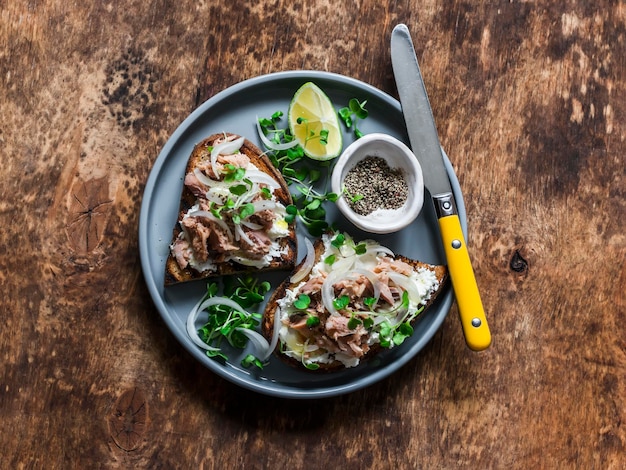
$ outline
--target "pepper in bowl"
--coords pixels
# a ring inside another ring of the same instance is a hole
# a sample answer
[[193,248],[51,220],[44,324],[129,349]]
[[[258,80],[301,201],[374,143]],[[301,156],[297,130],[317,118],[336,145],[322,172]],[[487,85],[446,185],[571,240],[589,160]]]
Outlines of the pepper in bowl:
[[331,183],[333,192],[341,195],[337,202],[337,206],[344,216],[357,227],[368,232],[381,234],[399,231],[414,221],[421,211],[424,197],[424,188],[422,170],[416,157],[406,145],[390,135],[373,132],[362,137],[347,147],[337,160],[332,172]]

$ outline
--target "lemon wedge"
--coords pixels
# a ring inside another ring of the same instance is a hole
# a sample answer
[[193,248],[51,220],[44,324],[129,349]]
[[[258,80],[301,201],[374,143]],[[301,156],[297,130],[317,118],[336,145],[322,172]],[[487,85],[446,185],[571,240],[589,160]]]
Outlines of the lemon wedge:
[[305,154],[311,159],[323,161],[335,158],[341,153],[343,142],[337,114],[328,96],[315,84],[311,82],[307,82],[298,89],[293,97],[288,110],[288,120],[291,133],[302,147]]

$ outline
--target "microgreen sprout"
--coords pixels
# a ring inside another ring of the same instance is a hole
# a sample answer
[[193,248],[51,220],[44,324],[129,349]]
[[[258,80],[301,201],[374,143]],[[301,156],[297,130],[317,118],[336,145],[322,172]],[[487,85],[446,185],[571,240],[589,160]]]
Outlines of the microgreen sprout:
[[406,338],[412,336],[413,332],[413,328],[409,322],[405,322],[399,323],[392,327],[389,322],[386,321],[381,324],[380,331],[380,344],[384,347],[390,347],[392,343],[397,346],[403,343]]
[[400,320],[393,325],[388,320],[384,320],[380,325],[379,333],[381,346],[389,348],[393,345],[399,345],[403,343],[406,338],[412,336],[414,330],[410,322],[420,313],[423,311],[423,306],[410,315],[408,315],[409,299],[408,293],[404,291],[399,305],[391,311],[386,313],[387,315],[395,313],[402,309],[407,310],[407,312]]
[[344,186],[343,191],[343,195],[349,200],[351,204],[354,204],[364,198],[364,194],[356,194],[352,195]]
[[271,199],[272,195],[272,193],[269,188],[265,187],[264,187],[260,189],[260,194],[262,198],[267,200]]
[[338,233],[331,241],[331,245],[339,249],[345,242],[345,235],[341,233]]
[[246,203],[240,207],[238,212],[232,212],[231,217],[234,224],[240,224],[242,220],[243,220],[255,213],[254,205],[251,203]]
[[303,354],[300,356],[302,357],[301,361],[304,366],[305,367],[310,370],[315,370],[319,369],[320,365],[317,363],[312,362],[308,362],[305,360],[305,356],[304,352],[309,344],[309,339],[307,339],[304,344],[303,347]]
[[300,294],[293,304],[295,308],[305,313],[307,317],[306,324],[307,327],[312,328],[320,324],[320,321],[318,317],[307,311],[307,309],[312,301],[309,296],[305,294]]
[[224,165],[224,182],[231,182],[243,180],[246,170],[245,168],[236,166],[228,163]]
[[296,300],[294,302],[293,306],[299,310],[306,310],[310,304],[311,300],[309,296],[305,294],[300,294]]
[[[244,203],[240,197],[249,191],[253,185],[252,181],[247,178],[243,178],[243,173],[240,173],[241,178],[237,179],[242,183],[229,186],[229,192],[236,197],[235,199],[228,197],[221,205],[212,201],[209,207],[210,212],[219,219],[223,219],[224,214],[228,214],[233,223],[238,224],[243,220],[255,213],[254,205],[251,203]],[[263,188],[260,192],[262,198],[267,199],[271,198],[271,193],[267,188]],[[234,178],[235,171],[229,174]]]
[[348,106],[341,108],[337,113],[348,129],[352,128],[357,139],[365,135],[357,127],[357,121],[366,119],[368,116],[368,112],[365,107],[367,100],[361,102],[356,97],[349,100]]
[[374,297],[365,297],[363,300],[363,304],[369,308],[372,311],[377,302],[377,299]]
[[237,196],[240,196],[244,194],[249,189],[247,185],[245,184],[239,184],[231,186],[230,185],[229,192]]
[[347,325],[350,330],[352,330],[356,329],[359,325],[363,323],[364,322],[352,313]]
[[[347,243],[345,236],[341,233],[337,234],[331,241],[331,245],[338,249],[339,249]],[[351,246],[356,254],[359,255],[365,254],[367,250],[367,245],[364,241],[357,244],[351,241]]]
[[283,115],[283,111],[277,111],[272,114],[270,118],[259,118],[259,124],[264,132],[272,142],[278,144],[293,141],[293,137],[290,133],[288,128],[284,129],[279,128],[278,125]]
[[310,328],[312,328],[319,325],[320,323],[320,321],[319,317],[316,316],[309,313],[306,322],[306,326]]
[[297,189],[301,194],[298,196],[294,196],[294,204],[287,207],[287,214],[286,221],[291,222],[298,216],[312,236],[320,236],[330,227],[326,220],[326,211],[322,203],[326,201],[336,202],[338,198],[338,194],[330,192],[324,193],[319,193],[309,186],[298,186]]
[[235,208],[235,202],[232,198],[227,198],[227,199],[222,206],[214,202],[211,202],[210,207],[210,211],[216,218],[222,219],[222,212],[227,212]]
[[[219,350],[207,350],[208,357],[216,357],[227,360],[228,358],[221,349],[221,345],[225,341],[233,347],[243,349],[248,341],[247,337],[238,330],[244,328],[253,330],[258,327],[262,318],[261,314],[240,311],[225,305],[220,304],[207,307],[208,318],[206,323],[198,331],[200,338],[207,344]],[[261,303],[272,286],[266,281],[261,282],[252,275],[235,278],[226,277],[223,281],[223,294],[240,305],[244,311]],[[262,369],[263,365],[259,359],[250,354],[242,360],[242,366],[247,367],[254,365]],[[218,295],[220,287],[216,282],[209,282],[207,286],[206,298],[214,297]]]
[[348,305],[350,301],[350,297],[347,295],[343,295],[333,300],[333,305],[337,310],[341,310],[345,309]]
[[261,281],[250,274],[240,277],[224,277],[223,281],[224,287],[224,294],[246,309],[256,306],[264,300],[265,296],[270,290],[272,285],[267,281]]
[[256,357],[252,354],[247,354],[244,358],[241,363],[242,367],[248,368],[252,366],[253,365],[259,368],[260,369],[262,369],[264,365],[261,360]]
[[[312,186],[322,179],[323,174],[322,170],[326,171],[331,164],[330,162],[316,162],[316,167],[310,167],[301,144],[285,150],[268,150],[266,153],[274,165],[282,174],[288,185],[295,190],[293,207],[288,207],[286,222],[291,223],[298,217],[312,236],[318,237],[329,228],[326,218],[327,213],[323,206],[324,201],[335,203],[339,197],[336,193],[325,191],[315,191]],[[274,143],[279,144],[292,142],[294,138],[288,128],[281,129],[281,119],[283,115],[282,111],[278,111],[269,118],[259,118],[259,124],[264,134]],[[307,132],[307,139],[319,138],[321,142],[327,142],[328,136],[328,130],[323,130],[318,134]],[[306,123],[306,119],[300,118],[299,123]]]
[[322,145],[326,145],[328,143],[328,139],[329,131],[326,129],[321,129],[317,135],[314,130],[309,129],[308,120],[302,117],[298,117],[296,121],[299,125],[305,124],[305,135],[306,135],[304,143],[304,147],[306,147],[309,141],[313,140],[318,139]]
[[363,324],[364,328],[368,329],[368,330],[372,328],[374,325],[374,320],[369,316],[368,316],[363,319]]
[[366,253],[367,249],[367,245],[364,243],[362,242],[355,245],[354,246],[355,253],[358,255],[362,255]]

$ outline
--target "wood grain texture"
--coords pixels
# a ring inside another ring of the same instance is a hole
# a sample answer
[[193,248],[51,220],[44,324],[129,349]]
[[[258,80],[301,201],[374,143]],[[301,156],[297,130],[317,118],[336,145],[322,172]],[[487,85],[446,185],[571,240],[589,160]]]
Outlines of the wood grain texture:
[[[626,237],[625,233],[626,77],[626,6],[623,1],[513,2],[327,0],[317,2],[171,1],[85,2],[0,0],[0,225],[0,356],[0,453],[7,468],[337,468],[623,468],[626,452]],[[281,70],[310,69],[344,73],[396,95],[387,42],[396,23],[405,22],[412,32],[444,148],[457,170],[467,206],[471,254],[493,336],[493,347],[479,355],[465,347],[455,307],[426,349],[394,376],[357,393],[326,400],[294,402],[253,395],[215,376],[191,359],[163,324],[144,286],[136,245],[141,194],[152,164],[168,137],[193,109],[222,89],[247,78]]]

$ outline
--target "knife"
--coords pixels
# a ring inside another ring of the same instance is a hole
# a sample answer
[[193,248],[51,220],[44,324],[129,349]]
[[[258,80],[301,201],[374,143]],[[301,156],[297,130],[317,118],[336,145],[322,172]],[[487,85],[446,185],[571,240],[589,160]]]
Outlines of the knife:
[[477,351],[486,349],[491,344],[491,336],[461,226],[448,174],[445,168],[442,151],[430,105],[410,34],[406,25],[398,24],[391,33],[391,56],[394,75],[411,146],[421,165],[425,184],[431,195],[437,216],[442,240],[462,326],[466,342],[470,349]]

